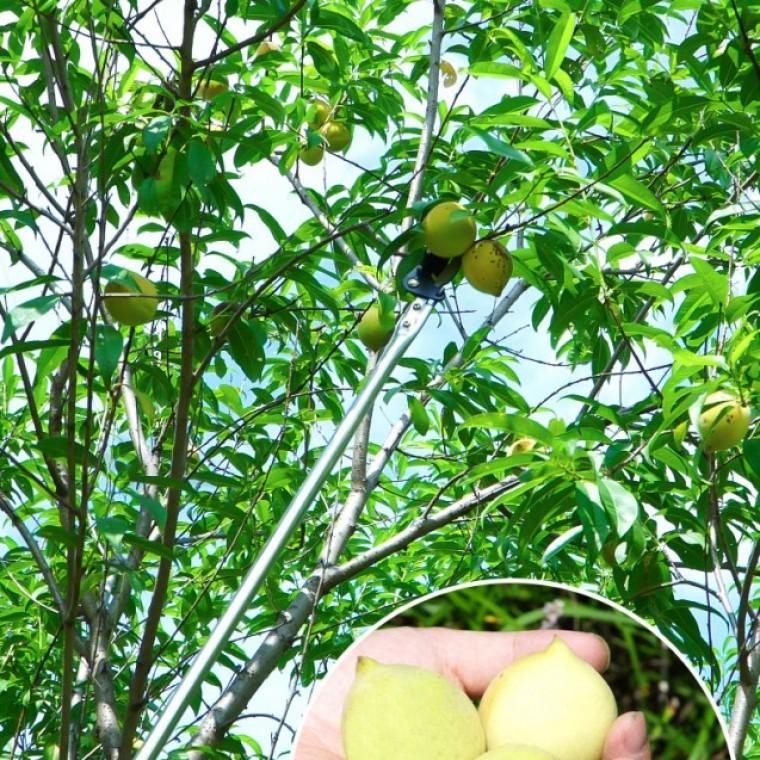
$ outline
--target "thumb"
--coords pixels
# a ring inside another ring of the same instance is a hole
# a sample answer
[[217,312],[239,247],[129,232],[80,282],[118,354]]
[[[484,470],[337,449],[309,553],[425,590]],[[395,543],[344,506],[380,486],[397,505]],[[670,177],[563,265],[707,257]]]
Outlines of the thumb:
[[628,712],[618,717],[608,733],[603,752],[603,760],[651,760],[651,752],[648,740],[646,722],[642,712]]

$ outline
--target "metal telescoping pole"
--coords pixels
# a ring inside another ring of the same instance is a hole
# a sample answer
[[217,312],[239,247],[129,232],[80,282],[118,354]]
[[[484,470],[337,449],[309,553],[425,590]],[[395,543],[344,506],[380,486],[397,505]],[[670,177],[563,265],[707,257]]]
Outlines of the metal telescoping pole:
[[340,423],[315,466],[297,492],[268,541],[259,554],[206,643],[197,655],[151,732],[137,753],[135,760],[155,760],[180,718],[195,688],[199,686],[231,636],[268,571],[349,442],[362,418],[390,374],[427,319],[432,308],[432,302],[417,298],[404,312],[394,333],[365,385],[354,401],[346,416]]

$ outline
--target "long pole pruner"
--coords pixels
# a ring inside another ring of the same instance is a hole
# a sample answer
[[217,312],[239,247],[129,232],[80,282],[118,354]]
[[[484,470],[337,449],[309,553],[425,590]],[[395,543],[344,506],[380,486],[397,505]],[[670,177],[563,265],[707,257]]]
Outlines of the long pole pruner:
[[291,501],[269,539],[262,549],[204,645],[192,662],[179,685],[165,706],[158,720],[136,755],[135,760],[155,760],[178,722],[195,689],[199,686],[229,640],[269,570],[350,441],[360,422],[391,373],[425,323],[435,303],[443,298],[443,287],[458,270],[458,259],[442,260],[429,254],[403,279],[406,289],[417,296],[400,317],[393,335],[367,380],[315,465]]

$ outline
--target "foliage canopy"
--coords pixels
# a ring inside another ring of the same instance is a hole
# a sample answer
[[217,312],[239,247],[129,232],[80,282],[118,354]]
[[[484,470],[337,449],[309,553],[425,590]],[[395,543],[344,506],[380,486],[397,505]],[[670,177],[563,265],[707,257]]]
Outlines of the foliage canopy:
[[[309,685],[358,632],[398,603],[452,583],[488,577],[542,577],[591,587],[650,620],[701,669],[731,722],[732,744],[757,757],[760,727],[753,716],[760,661],[758,602],[760,443],[754,423],[741,446],[711,455],[703,451],[694,424],[706,394],[728,388],[752,405],[760,387],[760,231],[757,200],[760,14],[752,0],[633,1],[403,0],[231,0],[180,5],[6,0],[0,7],[0,244],[2,248],[0,474],[3,651],[0,681],[0,752],[22,758],[50,757],[56,744],[75,757],[129,758],[274,527],[372,364],[354,332],[362,311],[379,297],[407,305],[399,280],[424,257],[420,220],[433,201],[457,200],[475,215],[480,237],[499,238],[514,259],[514,278],[496,303],[455,277],[445,302],[393,379],[278,562],[221,661],[233,674],[227,684],[217,671],[191,706],[199,718],[180,738],[219,756],[267,755],[268,722],[254,732],[237,724],[251,697],[279,667]],[[127,268],[152,279],[161,297],[157,319],[133,329],[112,324],[101,295]],[[353,134],[351,147],[310,169],[298,155],[321,140],[308,126],[315,96],[328,101]],[[208,330],[216,305],[237,305],[218,336]],[[511,442],[528,435],[539,443],[532,451],[506,456]],[[198,97],[202,82],[226,82],[211,98]],[[282,734],[273,752],[288,750]]]

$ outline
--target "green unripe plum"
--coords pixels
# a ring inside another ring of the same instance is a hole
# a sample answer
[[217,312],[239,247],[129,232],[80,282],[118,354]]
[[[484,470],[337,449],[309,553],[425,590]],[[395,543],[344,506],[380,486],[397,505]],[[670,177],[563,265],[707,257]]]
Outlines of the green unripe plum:
[[322,161],[324,154],[324,146],[320,144],[314,146],[301,148],[299,155],[302,162],[310,166],[318,165]]
[[317,99],[311,103],[310,110],[310,117],[307,123],[313,129],[318,129],[324,125],[329,119],[333,110],[331,104],[322,99]]
[[334,152],[343,152],[347,149],[351,142],[351,134],[349,128],[343,122],[327,121],[319,130],[326,142],[329,151]]
[[476,235],[476,226],[474,218],[459,203],[448,201],[435,205],[425,216],[423,220],[424,241],[428,250],[437,256],[444,258],[451,258],[462,255],[473,245]]
[[383,324],[380,317],[380,308],[374,303],[364,314],[358,324],[357,331],[358,337],[366,347],[373,351],[378,351],[388,343],[393,332],[393,325]]
[[562,760],[600,760],[606,735],[617,716],[616,701],[608,685],[592,666],[578,656],[557,636],[545,650],[519,658],[509,665],[489,684],[480,703],[479,710],[489,750],[508,744],[524,745],[542,750]]
[[342,719],[342,733],[344,750],[347,760],[460,760],[473,760],[485,751],[485,740],[476,708],[464,692],[445,677],[424,668],[397,664],[385,665],[367,657],[358,657],[356,677],[345,704]]
[[104,305],[109,314],[114,321],[129,326],[135,326],[149,322],[155,317],[158,303],[156,286],[148,279],[134,272],[129,272],[128,276],[134,284],[133,286],[114,281],[108,282],[105,288]]

